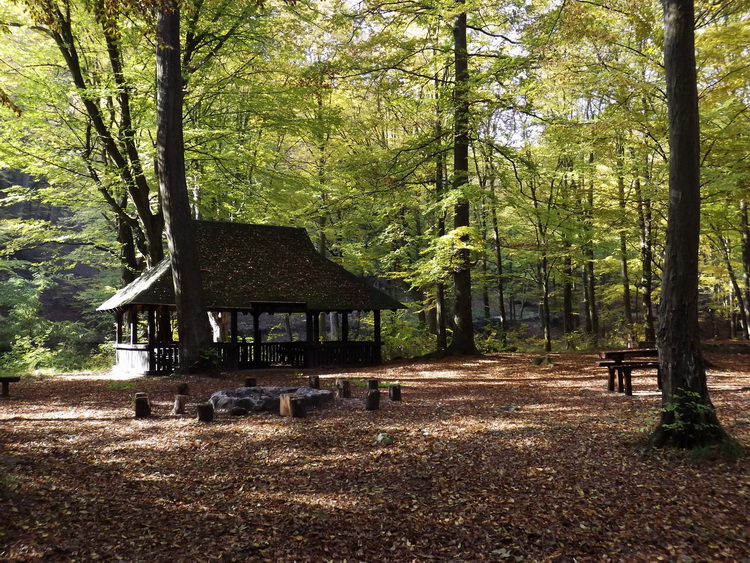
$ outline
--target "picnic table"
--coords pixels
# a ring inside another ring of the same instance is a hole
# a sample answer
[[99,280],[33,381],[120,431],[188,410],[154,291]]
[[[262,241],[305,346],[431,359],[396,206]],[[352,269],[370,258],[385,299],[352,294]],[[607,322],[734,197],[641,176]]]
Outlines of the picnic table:
[[661,381],[660,366],[658,358],[658,350],[654,348],[627,348],[627,349],[599,351],[598,366],[607,368],[609,376],[608,388],[610,392],[615,390],[615,374],[617,374],[619,392],[623,392],[627,395],[632,395],[632,370],[656,369],[658,389],[661,389]]

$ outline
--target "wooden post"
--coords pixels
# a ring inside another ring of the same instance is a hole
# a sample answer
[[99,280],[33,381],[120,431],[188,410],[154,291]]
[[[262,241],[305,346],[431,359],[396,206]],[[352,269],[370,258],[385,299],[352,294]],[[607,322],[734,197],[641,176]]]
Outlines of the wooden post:
[[341,311],[341,338],[342,342],[348,342],[349,334],[349,311]]
[[382,363],[381,332],[381,313],[378,309],[373,312],[374,319],[375,353],[375,360],[377,364]]
[[151,415],[151,407],[148,398],[147,394],[142,392],[136,392],[134,402],[135,414],[135,418],[143,418],[147,417]]
[[379,380],[376,378],[369,378],[367,381],[367,386],[368,390],[376,389],[376,391],[379,387]]
[[120,309],[116,313],[116,332],[115,336],[116,340],[115,339],[116,344],[120,344],[122,342],[123,334],[123,313]]
[[130,344],[135,344],[138,342],[137,327],[138,317],[138,313],[134,306],[129,309],[130,342]]
[[189,390],[188,383],[183,382],[178,385],[177,390],[177,394],[180,395],[189,395]]
[[172,414],[176,415],[181,414],[185,414],[185,408],[187,403],[189,399],[189,395],[183,395],[179,394],[175,395],[175,399]]
[[401,401],[401,389],[400,384],[390,384],[389,387],[389,396],[390,400],[395,401]]
[[307,412],[306,405],[304,398],[295,395],[291,393],[285,393],[280,395],[280,408],[279,412],[281,416],[289,417],[302,418],[306,417]]
[[244,383],[244,387],[253,387],[257,386],[257,382],[256,378],[252,377],[246,377]]
[[197,409],[198,421],[210,423],[214,420],[214,409],[213,404],[209,402],[205,402],[197,405]]
[[311,388],[316,389],[320,389],[320,377],[317,375],[310,375],[308,378],[308,386]]
[[337,378],[335,383],[336,395],[339,398],[351,398],[351,389],[350,380],[342,378]]
[[369,389],[365,397],[365,410],[371,411],[379,409],[380,399],[380,391],[377,389]]
[[305,418],[307,414],[306,403],[304,397],[292,397],[290,400],[291,412],[291,416],[295,418]]
[[320,315],[323,313],[318,313],[313,316],[313,340],[315,344],[319,343],[321,339],[320,338],[320,325],[321,327],[320,319]]
[[628,367],[629,368],[620,368],[624,371],[625,387],[625,395],[632,396],[632,368]]
[[252,359],[253,363],[260,363],[261,359],[261,333],[260,329],[259,320],[260,313],[255,311],[252,312],[253,320],[253,357]]
[[149,306],[147,310],[147,342],[152,345],[156,340],[156,331],[155,310],[154,306]]
[[230,314],[230,329],[231,333],[230,338],[231,343],[236,344],[238,343],[238,314],[237,310],[232,310]]

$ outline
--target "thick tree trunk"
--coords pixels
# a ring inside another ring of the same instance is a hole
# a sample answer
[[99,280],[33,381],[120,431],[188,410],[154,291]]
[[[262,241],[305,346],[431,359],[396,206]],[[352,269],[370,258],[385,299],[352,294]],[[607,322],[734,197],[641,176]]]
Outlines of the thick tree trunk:
[[[454,119],[455,123],[454,144],[454,171],[453,186],[456,191],[462,191],[468,182],[469,148],[469,119],[470,113],[468,97],[469,75],[468,64],[466,13],[461,12],[456,16],[453,27],[456,83],[454,95]],[[471,284],[471,263],[469,249],[459,249],[456,259],[457,263],[454,272],[454,324],[453,337],[448,351],[454,354],[477,354],[474,339]],[[468,199],[462,195],[454,207],[454,229],[467,228],[470,224],[470,207]],[[466,241],[469,234],[463,234],[461,240]],[[461,5],[464,0],[457,0]]]
[[187,373],[213,367],[205,354],[211,349],[211,331],[203,298],[200,265],[193,232],[189,200],[185,173],[182,119],[182,82],[180,62],[180,16],[176,1],[171,6],[167,1],[158,12],[157,68],[157,145],[160,193],[165,217],[167,239],[172,269],[176,302],[180,360],[180,370]]
[[664,53],[667,89],[670,137],[669,202],[665,264],[659,313],[658,343],[663,387],[662,402],[664,407],[660,423],[651,436],[655,446],[671,445],[688,448],[719,442],[726,437],[716,415],[708,393],[704,363],[701,351],[698,318],[698,287],[700,219],[700,161],[698,100],[696,82],[694,31],[694,6],[692,0],[662,0],[664,12]]

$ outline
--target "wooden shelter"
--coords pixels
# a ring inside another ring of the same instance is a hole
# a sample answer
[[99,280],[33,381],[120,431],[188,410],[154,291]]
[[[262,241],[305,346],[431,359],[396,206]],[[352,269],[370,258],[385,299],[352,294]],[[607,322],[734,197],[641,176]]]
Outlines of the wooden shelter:
[[[272,365],[304,366],[377,364],[381,362],[380,311],[404,308],[402,304],[382,291],[373,287],[317,252],[304,229],[297,228],[222,222],[194,221],[194,230],[200,258],[204,298],[208,312],[229,315],[228,339],[215,343],[222,366],[226,369],[243,369]],[[176,310],[170,261],[168,257],[106,301],[97,310],[114,312],[116,316],[116,366],[129,371],[150,374],[169,374],[178,366],[178,347],[173,338],[172,321]],[[260,315],[276,313],[301,313],[305,315],[306,339],[294,342],[261,342]],[[368,341],[350,341],[349,312],[373,312],[373,339]],[[320,341],[320,313],[341,314],[340,341]],[[252,315],[252,333],[249,339],[239,334],[239,315]]]

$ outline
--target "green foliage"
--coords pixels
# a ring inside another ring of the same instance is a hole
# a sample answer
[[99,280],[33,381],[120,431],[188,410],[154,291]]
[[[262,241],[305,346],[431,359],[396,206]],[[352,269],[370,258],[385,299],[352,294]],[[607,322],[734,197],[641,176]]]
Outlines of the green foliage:
[[0,284],[0,368],[10,373],[29,373],[40,370],[61,371],[75,371],[83,369],[104,369],[110,367],[112,362],[111,350],[103,351],[98,343],[100,338],[98,323],[88,324],[83,322],[61,321],[51,321],[42,314],[42,294],[46,291],[53,291],[57,285],[47,276],[39,272],[30,279],[6,272]]
[[129,381],[124,381],[115,380],[107,382],[107,389],[114,391],[133,391],[137,388],[136,383]]
[[566,350],[591,350],[597,347],[597,339],[595,335],[588,334],[582,330],[576,330],[564,335],[564,345]]
[[717,423],[714,408],[703,401],[700,393],[680,388],[674,392],[670,402],[663,407],[663,412],[666,416],[661,425],[665,430],[673,435],[678,446],[682,444],[702,446],[706,441],[707,437],[722,432],[721,426]]
[[383,353],[384,359],[409,358],[422,356],[435,350],[435,338],[427,333],[423,328],[418,326],[410,316],[408,312],[401,310],[390,316],[389,320],[382,325]]
[[[357,387],[368,387],[368,378],[351,378],[350,380],[351,384]],[[387,388],[391,385],[400,383],[397,381],[384,381],[380,380],[382,381],[378,381],[378,388]]]

